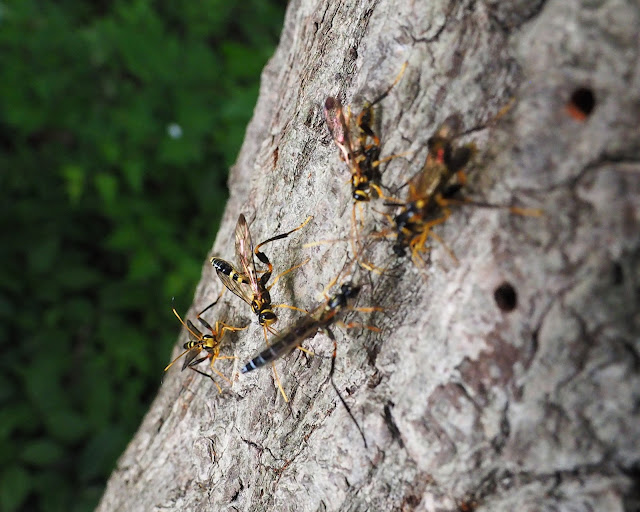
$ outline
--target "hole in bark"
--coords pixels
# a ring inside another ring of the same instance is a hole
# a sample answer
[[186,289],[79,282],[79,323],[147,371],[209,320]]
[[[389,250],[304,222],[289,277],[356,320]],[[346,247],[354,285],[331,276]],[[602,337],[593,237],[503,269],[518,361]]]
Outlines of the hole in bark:
[[623,503],[623,507],[624,512],[636,512],[640,511],[640,469],[637,465],[622,471],[631,479],[630,489],[624,497]]
[[616,285],[620,285],[623,283],[624,279],[624,272],[622,267],[619,262],[614,262],[612,269],[613,284]]
[[569,101],[567,104],[567,111],[573,118],[579,121],[583,121],[593,112],[595,105],[595,97],[591,89],[584,87],[580,87],[573,92]]
[[516,291],[510,283],[506,282],[496,288],[494,292],[494,298],[498,307],[503,311],[509,312],[515,309],[517,305],[517,295]]

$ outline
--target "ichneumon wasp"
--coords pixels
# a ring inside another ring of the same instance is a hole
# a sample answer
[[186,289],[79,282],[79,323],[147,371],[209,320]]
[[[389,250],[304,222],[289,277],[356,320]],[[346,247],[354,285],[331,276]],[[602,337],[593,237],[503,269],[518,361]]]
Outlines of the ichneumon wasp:
[[[503,208],[504,206],[457,197],[459,191],[466,183],[465,168],[476,152],[476,146],[472,143],[456,146],[453,140],[461,134],[461,120],[459,115],[455,114],[448,117],[428,140],[428,153],[422,170],[408,182],[408,192],[405,201],[387,198],[384,205],[399,208],[399,212],[394,216],[386,215],[390,221],[396,238],[392,251],[399,257],[404,257],[408,248],[415,264],[420,267],[425,263],[422,254],[427,251],[426,242],[429,236],[436,239],[446,248],[453,260],[458,261],[453,253],[433,230],[434,227],[445,222],[451,214],[450,205],[471,205],[494,208]],[[506,207],[513,213],[526,216],[541,216],[541,210],[512,207]],[[494,119],[501,117],[512,105],[508,103]]]
[[[309,216],[301,225],[285,233],[276,235],[258,244],[254,249],[248,225],[245,216],[241,213],[237,222],[235,233],[235,242],[236,254],[241,270],[237,271],[228,261],[215,257],[211,258],[211,262],[224,286],[247,303],[258,318],[258,322],[263,328],[265,339],[268,343],[267,332],[276,333],[271,325],[277,321],[277,317],[272,308],[277,307],[287,307],[293,309],[299,309],[292,306],[281,304],[274,306],[271,301],[270,289],[283,275],[303,265],[306,261],[289,269],[275,277],[273,281],[267,286],[273,272],[273,266],[265,253],[260,250],[263,245],[287,237],[294,232],[300,230],[313,218]],[[259,277],[255,267],[254,255],[268,268]],[[274,373],[276,381],[285,401],[289,401],[283,390],[274,367]]]
[[387,206],[400,207],[400,212],[390,218],[396,238],[393,248],[394,253],[400,257],[404,256],[407,249],[411,250],[412,261],[420,266],[422,260],[421,253],[425,251],[425,243],[429,236],[439,239],[437,235],[431,231],[433,227],[446,221],[450,214],[448,205],[458,202],[453,198],[466,180],[463,170],[476,151],[474,143],[456,147],[452,144],[454,137],[458,135],[461,121],[458,115],[452,115],[445,120],[428,141],[428,153],[422,170],[408,182],[408,193],[405,201],[388,200],[383,204]]
[[[301,225],[285,233],[276,235],[258,244],[254,249],[248,225],[245,216],[241,213],[236,224],[235,239],[236,256],[242,270],[238,272],[228,261],[214,257],[210,260],[224,286],[247,303],[258,318],[259,324],[267,331],[274,333],[270,325],[277,321],[277,317],[271,307],[292,307],[285,305],[272,306],[269,290],[282,276],[304,264],[296,265],[275,277],[271,284],[267,286],[273,272],[273,266],[267,256],[259,248],[266,244],[287,237],[294,232],[303,228],[313,217],[308,217]],[[259,277],[256,271],[254,254],[268,269]]]
[[[344,328],[349,328],[362,325],[355,323],[345,324],[337,320],[337,315],[345,309],[363,312],[381,311],[377,307],[355,308],[350,305],[358,294],[361,288],[349,282],[344,282],[340,287],[338,292],[330,296],[326,296],[326,300],[289,327],[273,337],[270,344],[242,367],[241,373],[248,373],[269,363],[273,364],[275,360],[289,353],[300,346],[303,341],[314,336],[318,331],[324,331],[333,343],[333,351],[331,359],[330,381],[340,400],[358,429],[366,448],[367,444],[364,433],[356,420],[334,381],[335,361],[337,353],[337,342],[329,327],[334,324],[342,324]],[[373,331],[379,332],[378,327],[368,326],[363,326]],[[331,287],[336,278],[327,288]]]
[[358,294],[361,288],[350,283],[343,283],[339,292],[330,297],[316,308],[308,313],[288,328],[280,332],[271,339],[269,346],[255,356],[241,369],[241,373],[247,373],[265,365],[289,353],[301,344],[304,340],[313,336],[320,330],[325,329],[334,322],[338,313],[347,306]]
[[[215,301],[197,315],[197,320],[212,334],[203,334],[189,319],[185,323],[174,307],[172,309],[173,313],[187,330],[190,336],[190,340],[183,345],[184,351],[180,354],[169,364],[165,367],[164,372],[168,371],[171,366],[184,356],[184,360],[182,370],[188,368],[212,380],[221,394],[222,390],[220,386],[211,375],[196,368],[198,364],[207,359],[210,359],[210,368],[216,374],[231,385],[231,381],[220,372],[214,368],[215,361],[219,359],[234,359],[236,356],[219,356],[220,346],[225,333],[238,331],[246,329],[246,327],[233,327],[221,321],[216,321],[213,327],[200,316],[218,302]],[[205,355],[196,359],[204,350]]]
[[371,102],[366,102],[361,111],[353,121],[349,107],[346,113],[339,99],[332,97],[326,98],[324,105],[324,116],[331,135],[339,149],[341,158],[348,166],[351,173],[352,199],[356,202],[366,202],[371,200],[371,190],[375,191],[379,197],[383,195],[378,184],[379,178],[379,164],[400,155],[396,155],[380,160],[380,139],[374,130],[374,106],[387,97],[390,92],[401,78],[406,68],[406,61],[395,80],[387,90]]
[[[395,85],[399,82],[407,66],[406,61],[393,83],[379,96],[371,102],[366,102],[358,115],[353,117],[349,107],[345,110],[339,99],[332,97],[325,98],[324,107],[324,117],[330,133],[340,152],[340,157],[347,165],[351,174],[351,184],[353,204],[352,213],[352,239],[357,239],[357,229],[356,206],[372,199],[372,190],[379,197],[385,197],[379,185],[380,179],[380,171],[379,167],[382,163],[403,155],[393,155],[380,159],[381,148],[380,139],[374,129],[375,122],[374,109],[375,105],[386,98]],[[359,252],[358,247],[354,245],[354,253]]]

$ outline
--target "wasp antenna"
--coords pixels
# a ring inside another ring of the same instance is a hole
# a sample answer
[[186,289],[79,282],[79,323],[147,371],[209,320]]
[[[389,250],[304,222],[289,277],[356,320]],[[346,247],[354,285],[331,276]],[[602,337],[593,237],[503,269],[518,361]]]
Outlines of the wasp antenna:
[[164,370],[165,372],[168,371],[169,368],[181,358],[191,349],[187,349],[182,352],[170,363],[166,366]]

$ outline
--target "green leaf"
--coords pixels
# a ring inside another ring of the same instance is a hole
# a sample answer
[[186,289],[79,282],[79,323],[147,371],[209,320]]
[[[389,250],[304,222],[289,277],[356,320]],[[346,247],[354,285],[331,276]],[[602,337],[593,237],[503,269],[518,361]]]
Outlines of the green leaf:
[[29,405],[22,402],[17,403],[10,403],[2,407],[2,420],[0,423],[0,441],[7,441],[15,432],[21,430],[22,425],[26,425],[31,421],[32,421],[37,412]]
[[27,260],[29,268],[33,273],[42,274],[52,270],[59,257],[58,253],[60,248],[60,239],[54,236],[49,235],[45,235],[38,240],[37,247],[33,247],[27,254],[28,260]]
[[[100,355],[92,357],[88,360],[84,371],[86,375],[84,389],[85,393],[84,397],[83,412],[85,417],[91,428],[95,430],[109,423],[109,419],[112,418],[113,406],[114,401],[117,400],[117,395],[114,393],[115,381],[112,370],[109,366],[104,353]],[[113,338],[112,342],[116,344],[119,340]]]
[[[23,388],[27,397],[40,413],[47,414],[53,411],[68,407],[67,402],[68,396],[62,389],[60,385],[60,381],[64,372],[65,354],[61,353],[53,353],[46,359],[35,359],[30,361],[28,365],[20,366],[19,371],[22,378]],[[30,428],[37,426],[39,418],[32,418]]]
[[70,443],[78,441],[85,437],[88,431],[88,424],[85,417],[73,411],[67,410],[65,411],[55,411],[49,415],[44,419],[48,432],[52,438],[60,441],[64,443]]
[[150,250],[139,249],[134,255],[130,263],[129,276],[130,280],[141,280],[156,276],[160,274],[161,266],[157,254],[156,254]]
[[112,206],[116,199],[118,191],[118,186],[117,177],[103,172],[96,175],[94,181],[98,192],[101,198],[107,206]]
[[41,512],[57,512],[68,511],[72,503],[75,502],[75,496],[78,492],[78,489],[63,478],[63,473],[51,470],[39,472],[34,477],[33,488],[41,497],[40,502]]
[[[13,394],[16,393],[17,395],[16,384],[12,379],[9,379],[5,374],[0,374],[0,405],[6,402],[15,395]],[[5,411],[4,408],[2,412],[3,418],[3,422],[0,422],[0,433],[3,429],[5,420]]]
[[104,485],[87,485],[80,493],[76,491],[74,494],[73,505],[71,512],[91,512],[95,510],[104,491]]
[[102,139],[99,144],[99,148],[101,153],[109,164],[115,165],[121,158],[121,148],[115,140],[107,139]]
[[136,226],[132,223],[126,224],[122,223],[105,239],[107,247],[113,250],[130,250],[134,248],[139,241],[138,230]]
[[83,297],[74,297],[65,302],[64,315],[70,325],[75,326],[70,329],[87,329],[91,326],[87,325],[93,320],[94,308],[93,303]]
[[85,183],[85,171],[81,166],[74,164],[65,164],[61,170],[61,174],[64,178],[67,195],[71,204],[77,204],[84,191]]
[[115,464],[117,458],[125,447],[129,436],[123,432],[121,428],[117,427],[103,430],[91,439],[81,456],[79,468],[80,472],[80,476],[83,481],[89,481],[102,474],[108,474],[112,469]]
[[15,311],[15,307],[13,303],[5,294],[0,291],[0,318],[10,318],[14,315]]
[[57,270],[56,275],[56,280],[60,283],[62,288],[73,290],[85,290],[95,285],[101,281],[100,273],[82,264],[75,264],[68,263]]
[[31,489],[30,476],[26,469],[21,466],[14,466],[5,469],[0,480],[0,509],[5,512],[12,512],[20,508],[28,496]]
[[40,467],[49,466],[61,460],[64,455],[64,451],[61,446],[54,442],[44,439],[33,441],[26,445],[21,455],[21,459],[25,462]]
[[143,184],[143,180],[145,172],[144,165],[141,160],[128,160],[123,165],[123,172],[127,183],[133,192],[138,193],[142,192]]

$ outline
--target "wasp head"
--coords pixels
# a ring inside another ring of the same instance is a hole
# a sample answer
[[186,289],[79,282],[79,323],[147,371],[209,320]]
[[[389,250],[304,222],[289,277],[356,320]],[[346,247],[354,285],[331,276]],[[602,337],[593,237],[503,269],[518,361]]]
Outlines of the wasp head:
[[362,176],[357,175],[353,175],[351,182],[352,182],[352,197],[355,201],[360,202],[365,202],[370,201],[369,188],[369,183],[367,179]]
[[267,326],[272,324],[277,321],[277,317],[273,311],[265,304],[259,306],[255,300],[252,304],[252,308],[254,312],[258,317],[259,324],[262,326]]
[[361,288],[362,287],[354,285],[351,283],[345,283],[341,285],[341,293],[344,297],[348,299],[355,298],[358,294]]

